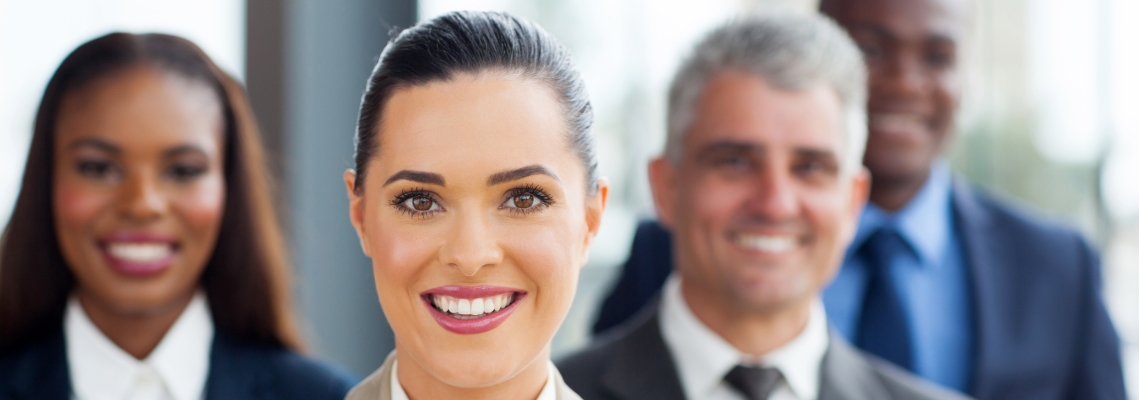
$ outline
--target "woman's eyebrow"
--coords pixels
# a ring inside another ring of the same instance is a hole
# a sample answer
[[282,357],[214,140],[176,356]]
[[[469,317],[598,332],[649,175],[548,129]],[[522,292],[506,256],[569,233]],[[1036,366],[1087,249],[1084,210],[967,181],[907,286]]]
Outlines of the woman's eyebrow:
[[196,153],[200,154],[204,156],[208,156],[208,153],[201,147],[197,145],[191,144],[183,144],[167,150],[163,152],[164,157],[169,158],[173,158],[183,154],[190,153]]
[[406,180],[428,184],[432,184],[440,186],[445,186],[445,181],[442,175],[434,173],[420,171],[406,170],[402,170],[389,177],[382,186],[386,186],[398,180]]
[[120,153],[121,151],[119,147],[103,140],[91,138],[82,138],[74,141],[67,146],[70,149],[76,149],[86,147],[93,147],[109,153],[116,154]]
[[520,179],[533,175],[539,174],[546,175],[556,180],[560,183],[560,178],[555,174],[543,166],[535,164],[511,170],[496,173],[487,178],[487,185],[491,186]]

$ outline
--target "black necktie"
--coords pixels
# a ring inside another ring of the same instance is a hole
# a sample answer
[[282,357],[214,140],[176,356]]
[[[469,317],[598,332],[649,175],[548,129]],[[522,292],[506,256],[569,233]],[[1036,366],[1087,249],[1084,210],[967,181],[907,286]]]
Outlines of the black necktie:
[[725,376],[724,380],[743,394],[749,400],[766,400],[771,393],[779,383],[782,377],[780,371],[774,368],[754,367],[736,366]]
[[905,308],[902,303],[898,285],[890,271],[890,262],[892,258],[910,251],[901,236],[892,229],[882,228],[873,234],[858,251],[866,264],[869,279],[859,321],[856,343],[861,348],[910,371],[914,369],[912,334]]

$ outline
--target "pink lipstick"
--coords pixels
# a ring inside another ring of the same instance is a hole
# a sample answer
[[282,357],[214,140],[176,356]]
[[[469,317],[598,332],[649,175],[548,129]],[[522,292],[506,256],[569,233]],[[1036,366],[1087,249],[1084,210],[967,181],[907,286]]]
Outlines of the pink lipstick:
[[510,316],[527,293],[516,289],[492,286],[444,286],[424,291],[420,296],[432,317],[446,330],[459,334],[474,334],[486,332],[499,326]]
[[99,247],[104,258],[115,272],[128,276],[138,278],[153,276],[166,270],[171,264],[177,251],[177,240],[171,236],[155,233],[135,231],[123,231],[101,238]]

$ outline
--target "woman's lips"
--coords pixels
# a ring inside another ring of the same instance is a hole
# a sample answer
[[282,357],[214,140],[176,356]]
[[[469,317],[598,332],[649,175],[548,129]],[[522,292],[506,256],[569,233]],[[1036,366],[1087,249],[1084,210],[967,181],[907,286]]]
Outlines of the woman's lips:
[[177,243],[175,239],[165,235],[142,232],[119,232],[106,237],[100,240],[100,249],[104,258],[115,272],[132,277],[140,278],[155,275],[164,271],[171,265],[177,250]]
[[526,292],[511,288],[488,286],[445,286],[423,292],[420,297],[434,319],[446,330],[459,334],[476,334],[491,330],[499,326],[510,316],[522,299],[526,296]]

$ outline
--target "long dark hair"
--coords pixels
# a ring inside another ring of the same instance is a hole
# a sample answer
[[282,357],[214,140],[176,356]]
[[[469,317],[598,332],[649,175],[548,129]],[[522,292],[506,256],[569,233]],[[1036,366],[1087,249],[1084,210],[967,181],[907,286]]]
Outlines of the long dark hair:
[[568,142],[585,166],[589,193],[594,193],[597,186],[597,163],[592,132],[593,112],[583,80],[572,62],[569,51],[538,25],[506,13],[467,11],[459,11],[442,15],[403,31],[387,45],[369,79],[359,112],[355,150],[356,192],[362,194],[366,167],[379,150],[378,132],[385,104],[396,90],[447,80],[460,73],[477,73],[496,70],[520,75],[546,84],[558,94],[569,129]]
[[76,282],[62,256],[56,235],[52,205],[53,144],[59,107],[66,94],[98,78],[135,66],[148,65],[201,82],[216,91],[224,112],[224,167],[226,202],[215,248],[199,281],[205,291],[217,330],[239,341],[297,349],[301,346],[290,304],[290,274],[259,134],[246,96],[240,84],[217,67],[202,50],[189,41],[172,35],[112,33],[85,43],[68,55],[49,81],[36,116],[31,148],[13,215],[0,241],[0,354],[19,350],[61,329],[66,302]]

